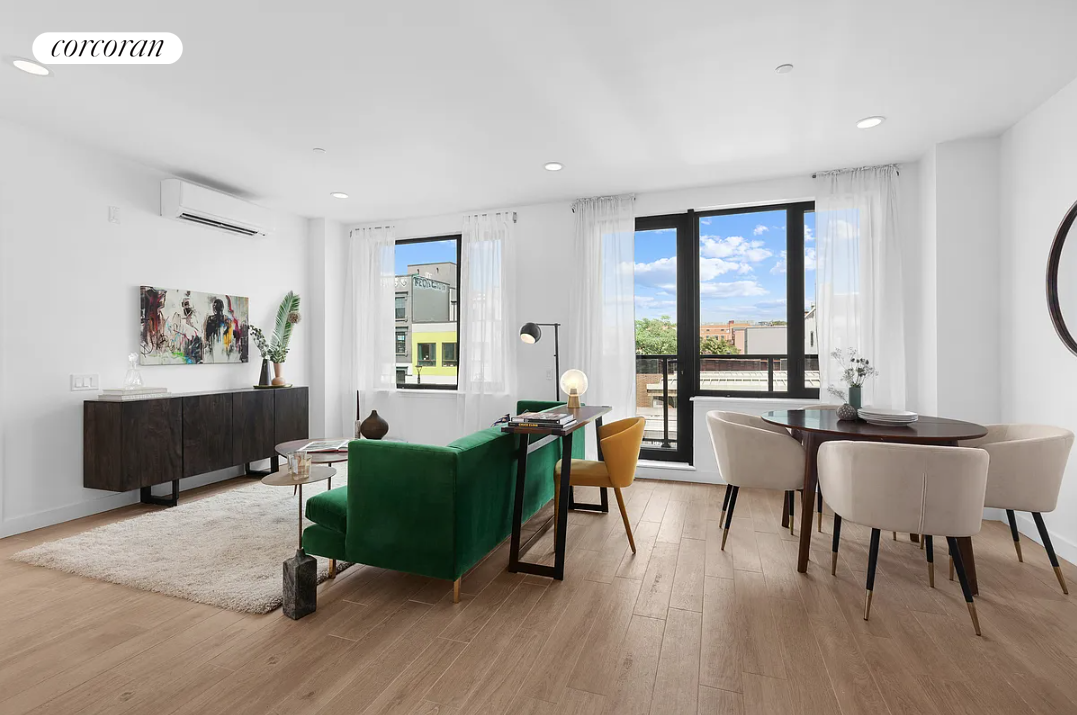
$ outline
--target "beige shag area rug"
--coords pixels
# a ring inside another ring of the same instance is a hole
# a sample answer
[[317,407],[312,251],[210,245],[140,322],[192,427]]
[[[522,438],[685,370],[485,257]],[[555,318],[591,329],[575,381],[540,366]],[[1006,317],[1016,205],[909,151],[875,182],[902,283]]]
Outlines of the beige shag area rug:
[[[185,503],[181,492],[179,506],[145,514],[21,551],[11,556],[14,560],[241,612],[266,613],[282,605],[283,561],[295,555],[298,538],[298,504],[291,488],[253,484]],[[325,490],[326,482],[304,486],[304,499]],[[318,583],[328,578],[328,560],[318,557]],[[346,484],[345,465],[337,465],[338,473],[333,479],[334,488]]]

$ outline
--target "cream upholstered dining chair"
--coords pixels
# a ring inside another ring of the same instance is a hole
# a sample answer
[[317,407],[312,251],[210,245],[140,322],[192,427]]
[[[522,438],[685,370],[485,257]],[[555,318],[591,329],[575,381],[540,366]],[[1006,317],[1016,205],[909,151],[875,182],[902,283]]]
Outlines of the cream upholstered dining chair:
[[841,441],[833,441],[821,446],[818,457],[819,477],[829,504],[835,513],[833,558],[836,562],[842,520],[846,519],[871,528],[864,619],[868,621],[872,599],[881,529],[929,535],[945,535],[976,634],[981,634],[971,590],[957,545],[957,537],[970,537],[980,531],[990,456],[982,449]]
[[759,417],[735,412],[711,411],[706,416],[712,444],[721,474],[727,485],[722,515],[724,522],[721,548],[724,550],[740,487],[780,490],[784,492],[787,502],[791,507],[795,490],[803,485],[805,462],[804,448],[785,429],[769,424]]
[[988,434],[983,438],[962,442],[962,446],[974,447],[985,450],[991,458],[984,506],[1006,510],[1018,560],[1023,562],[1019,533],[1016,522],[1015,511],[1031,512],[1051,564],[1064,594],[1068,594],[1068,589],[1042,516],[1042,512],[1049,512],[1055,509],[1065,468],[1074,440],[1074,433],[1059,427],[1028,424],[988,425]]

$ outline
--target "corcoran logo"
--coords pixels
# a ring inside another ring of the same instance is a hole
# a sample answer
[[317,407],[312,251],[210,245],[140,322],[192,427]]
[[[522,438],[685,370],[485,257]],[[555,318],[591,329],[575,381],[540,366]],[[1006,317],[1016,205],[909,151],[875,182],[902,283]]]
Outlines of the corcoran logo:
[[45,65],[56,64],[172,64],[181,57],[183,49],[182,41],[174,34],[166,32],[47,32],[38,36],[33,43],[33,53],[37,61]]

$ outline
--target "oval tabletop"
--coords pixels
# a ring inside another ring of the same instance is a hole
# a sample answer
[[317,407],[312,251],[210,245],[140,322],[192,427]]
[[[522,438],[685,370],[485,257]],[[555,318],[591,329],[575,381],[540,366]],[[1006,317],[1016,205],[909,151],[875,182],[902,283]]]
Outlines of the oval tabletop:
[[274,486],[289,486],[304,485],[329,479],[335,475],[337,470],[331,467],[317,466],[312,466],[308,476],[300,479],[295,479],[296,475],[290,472],[287,468],[276,471],[266,476],[261,480],[263,484]]
[[[309,438],[307,439],[296,440],[280,443],[275,446],[275,451],[283,457],[287,457],[306,445],[315,441],[344,441],[345,438]],[[314,464],[331,464],[348,460],[348,451],[345,449],[340,451],[318,452],[311,452],[309,453]]]
[[820,433],[835,439],[845,438],[908,443],[947,443],[980,438],[988,433],[984,426],[970,422],[930,416],[920,416],[917,421],[908,425],[883,426],[870,424],[861,420],[839,420],[835,409],[809,409],[772,410],[762,414],[762,419],[768,423],[806,432]]

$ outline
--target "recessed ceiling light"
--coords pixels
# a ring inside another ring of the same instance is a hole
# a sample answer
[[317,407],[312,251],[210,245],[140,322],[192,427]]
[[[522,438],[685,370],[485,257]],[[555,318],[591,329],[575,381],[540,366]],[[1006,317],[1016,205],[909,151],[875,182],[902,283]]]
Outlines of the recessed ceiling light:
[[315,147],[314,149],[313,147],[313,152],[319,154],[325,154],[326,152],[327,151],[323,148],[319,147]]
[[339,199],[345,199],[349,198],[349,194],[342,192],[331,192],[330,195],[331,197]]
[[885,117],[881,116],[871,116],[860,120],[856,124],[857,128],[864,129],[872,128],[880,125],[885,121]]
[[47,76],[51,74],[50,70],[44,66],[33,61],[21,58],[13,58],[11,61],[15,67],[23,71],[36,76]]
[[563,169],[563,165],[559,162],[549,162],[544,165],[544,168],[548,171],[559,171]]
[[793,64],[786,63],[780,65],[775,68],[775,72],[778,74],[787,74],[793,71],[794,66]]

